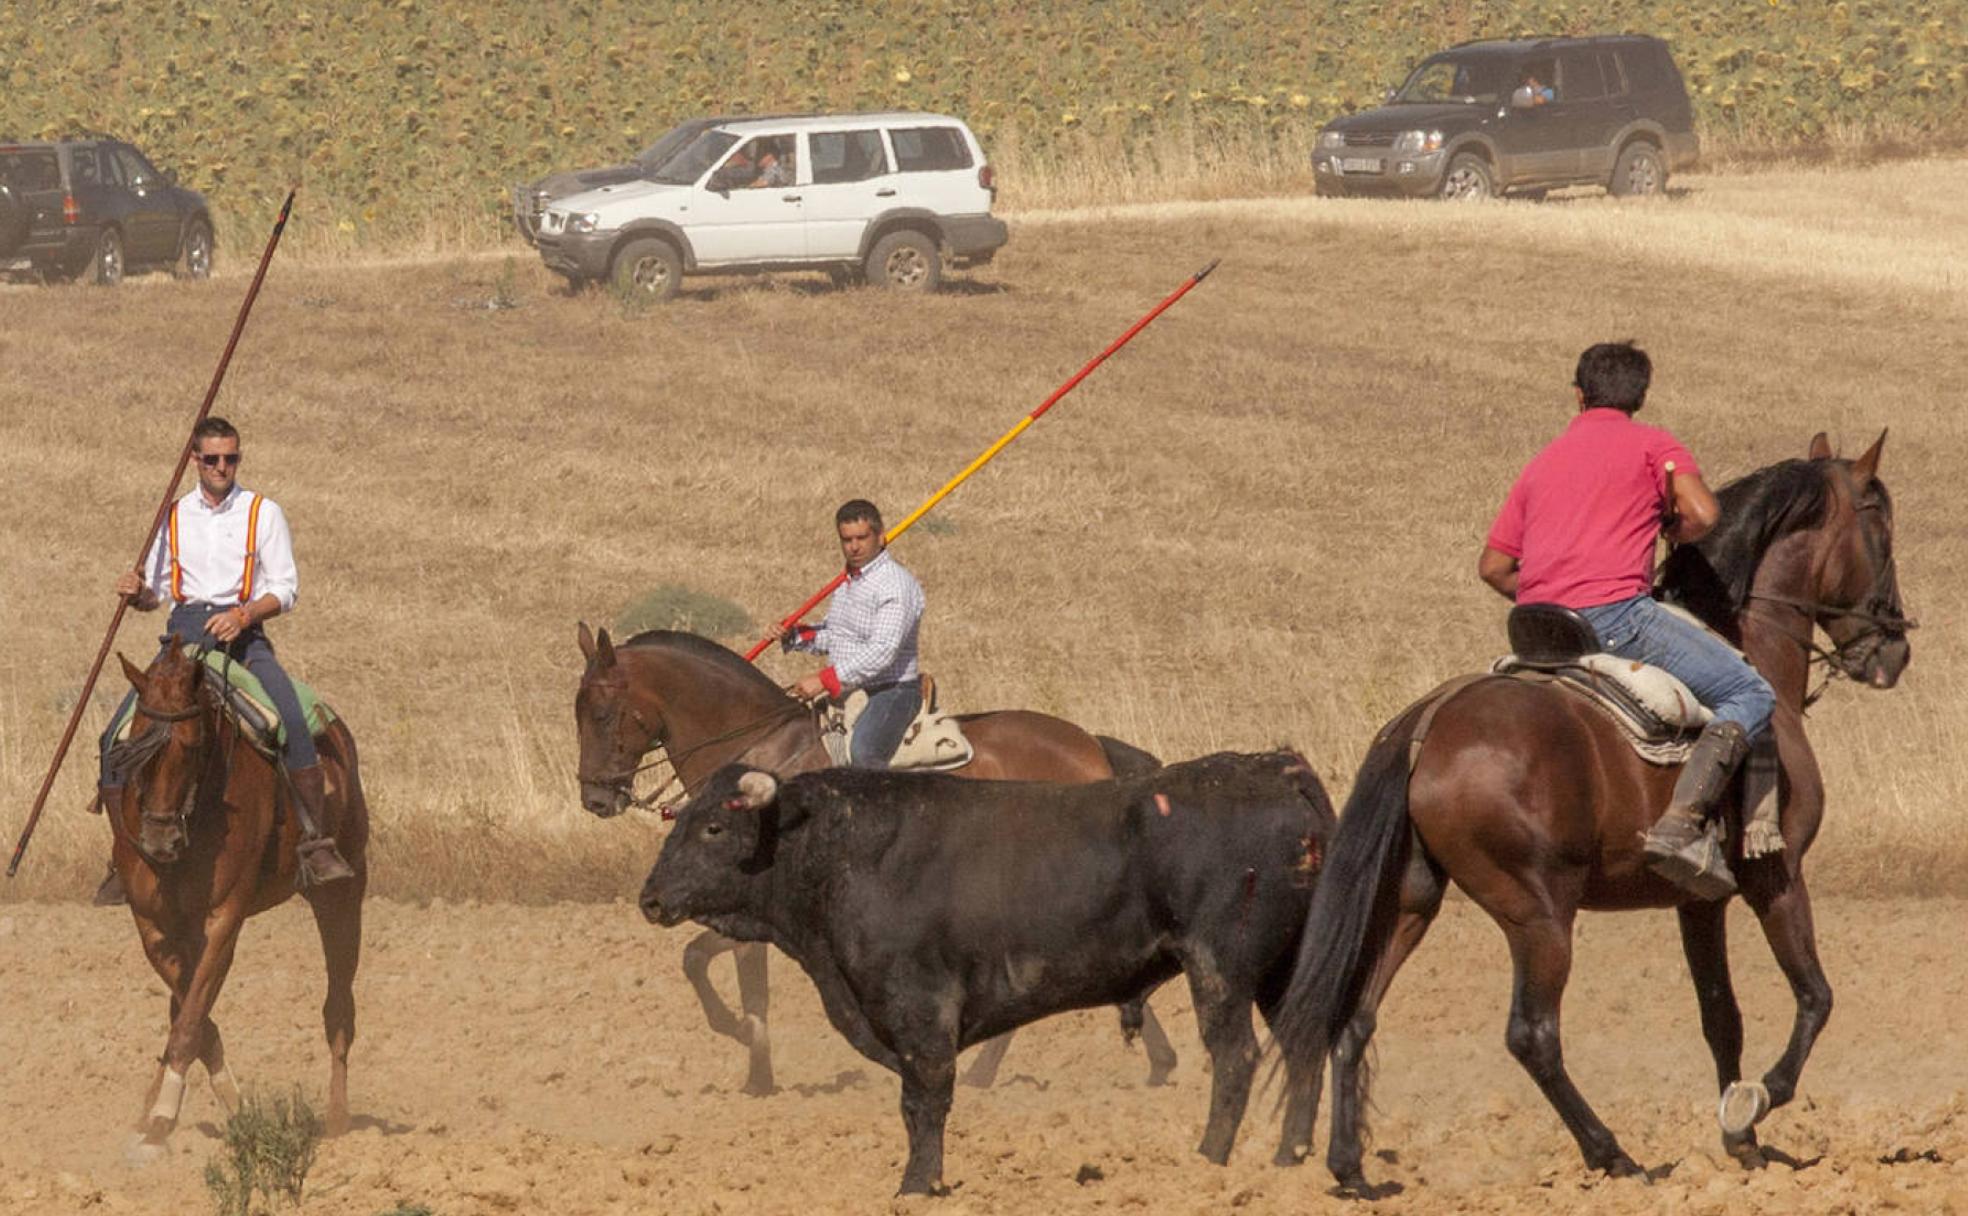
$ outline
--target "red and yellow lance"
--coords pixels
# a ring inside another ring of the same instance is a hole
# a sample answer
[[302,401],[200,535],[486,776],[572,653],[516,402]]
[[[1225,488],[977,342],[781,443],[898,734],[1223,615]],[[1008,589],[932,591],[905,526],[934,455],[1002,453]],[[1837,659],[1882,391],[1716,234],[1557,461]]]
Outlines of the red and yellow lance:
[[[1041,403],[907,516],[884,533],[884,544],[891,544],[975,473],[991,461],[1096,369],[1216,269],[1220,259],[1215,259],[1188,279],[1061,385]],[[844,569],[780,623],[789,630],[846,580]],[[746,661],[754,661],[776,639],[769,635],[755,644],[745,655]]]

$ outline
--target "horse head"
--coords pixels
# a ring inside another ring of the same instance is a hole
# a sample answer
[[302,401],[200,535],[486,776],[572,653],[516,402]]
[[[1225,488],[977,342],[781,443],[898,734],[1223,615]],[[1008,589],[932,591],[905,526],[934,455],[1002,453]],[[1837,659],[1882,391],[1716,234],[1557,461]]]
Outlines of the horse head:
[[583,808],[600,818],[614,817],[631,805],[633,780],[643,755],[660,739],[660,722],[652,726],[632,702],[626,671],[605,627],[595,634],[584,621],[579,624],[577,639],[587,662],[574,705],[580,746],[578,772]]
[[147,670],[140,670],[119,653],[119,660],[137,695],[135,714],[148,723],[133,726],[130,737],[116,747],[122,749],[121,757],[112,752],[112,763],[123,769],[139,806],[139,823],[135,841],[140,852],[155,865],[170,865],[180,858],[187,842],[189,818],[199,796],[206,761],[207,719],[211,706],[204,688],[202,665],[177,645],[168,646]]
[[1892,688],[1911,659],[1907,631],[1917,624],[1906,616],[1900,594],[1893,548],[1893,506],[1878,470],[1885,432],[1857,460],[1834,459],[1822,433],[1814,438],[1809,454],[1814,462],[1824,461],[1832,492],[1813,565],[1814,577],[1809,597],[1814,603],[1814,620],[1833,641],[1832,661],[1846,676],[1879,689]]

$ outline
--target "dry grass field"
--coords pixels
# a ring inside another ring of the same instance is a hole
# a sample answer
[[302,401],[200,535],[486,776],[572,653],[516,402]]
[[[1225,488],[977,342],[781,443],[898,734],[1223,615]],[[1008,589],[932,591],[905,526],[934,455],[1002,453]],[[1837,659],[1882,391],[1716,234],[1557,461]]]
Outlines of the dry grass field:
[[[1495,505],[1521,463],[1567,420],[1571,361],[1591,341],[1636,337],[1658,360],[1648,419],[1681,433],[1717,481],[1802,451],[1819,428],[1850,452],[1892,427],[1883,470],[1898,503],[1902,584],[1923,627],[1907,679],[1889,694],[1836,686],[1811,716],[1831,799],[1813,870],[1820,886],[1853,893],[1964,891],[1962,649],[1949,611],[1968,579],[1959,387],[1968,377],[1968,163],[1915,162],[1874,169],[1685,178],[1672,198],[1638,205],[1594,196],[1466,208],[1296,198],[1019,214],[1001,260],[927,300],[827,288],[819,276],[694,280],[671,306],[636,309],[603,292],[570,298],[524,247],[420,264],[276,263],[218,407],[245,431],[244,483],[279,497],[294,522],[304,583],[298,612],[272,628],[279,649],[353,724],[377,821],[376,888],[387,895],[530,901],[618,896],[633,889],[659,845],[654,817],[597,823],[576,804],[571,699],[580,668],[575,622],[611,623],[649,593],[676,586],[732,601],[761,629],[832,573],[831,508],[865,494],[900,516],[1209,257],[1223,267],[897,547],[931,597],[923,654],[952,708],[1039,707],[1174,757],[1289,742],[1306,752],[1339,798],[1371,732],[1417,693],[1499,651],[1503,606],[1473,578],[1473,560]],[[0,426],[12,494],[0,524],[0,624],[14,644],[0,687],[0,801],[9,838],[26,810],[168,466],[245,286],[245,250],[204,285],[151,277],[110,293],[77,288],[0,290]],[[0,897],[68,898],[91,889],[108,834],[84,806],[93,750],[86,739],[70,758],[23,872]],[[157,618],[132,618],[119,646],[146,659]],[[121,686],[113,661],[84,725],[92,735]],[[788,681],[806,665],[773,655],[767,669]]]
[[[1384,1007],[1375,1177],[1400,1186],[1374,1212],[1940,1212],[1968,1206],[1968,1049],[1958,1016],[1964,911],[1962,643],[1950,611],[1968,579],[1960,386],[1968,376],[1968,161],[1922,163],[1685,179],[1673,198],[1635,205],[1593,196],[1460,208],[1283,198],[1020,213],[1000,262],[927,300],[828,288],[819,276],[694,280],[672,305],[636,309],[603,292],[570,298],[523,248],[390,263],[284,256],[271,275],[219,407],[245,430],[245,483],[279,497],[294,522],[303,580],[300,610],[272,630],[291,667],[323,689],[356,730],[378,828],[351,1084],[355,1131],[322,1147],[302,1210],[330,1215],[923,1210],[888,1198],[903,1158],[895,1083],[827,1028],[812,989],[777,959],[773,1026],[781,1093],[742,1098],[736,1050],[706,1030],[676,967],[687,933],[649,929],[629,904],[663,832],[653,815],[598,822],[579,811],[574,780],[575,630],[694,594],[732,603],[752,621],[723,640],[740,647],[832,573],[832,506],[868,494],[900,516],[1209,257],[1222,268],[898,545],[931,597],[924,651],[952,709],[1037,706],[1173,756],[1292,742],[1341,796],[1372,731],[1416,694],[1500,650],[1503,607],[1472,573],[1489,517],[1519,465],[1567,420],[1571,362],[1588,342],[1635,336],[1658,360],[1650,418],[1687,438],[1716,482],[1803,450],[1819,428],[1852,452],[1891,426],[1883,470],[1896,498],[1901,582],[1921,628],[1907,678],[1888,694],[1836,685],[1811,716],[1831,801],[1812,866],[1824,958],[1840,1002],[1796,1102],[1770,1118],[1765,1139],[1798,1162],[1746,1175],[1715,1150],[1711,1074],[1671,917],[1585,918],[1567,1008],[1567,1062],[1655,1183],[1590,1176],[1555,1116],[1502,1046],[1508,959],[1486,916],[1454,900]],[[0,830],[17,831],[184,430],[247,281],[239,256],[211,283],[137,280],[116,291],[0,287],[0,439],[11,493],[0,519]],[[0,1057],[0,1214],[204,1211],[200,1172],[219,1150],[217,1108],[196,1076],[171,1158],[145,1172],[119,1165],[123,1134],[158,1049],[166,1001],[121,912],[77,906],[99,876],[107,829],[81,810],[115,679],[99,690],[20,878],[0,886],[0,1018],[15,1049]],[[1367,1211],[1323,1197],[1324,1171],[1265,1165],[1277,1121],[1257,1104],[1227,1170],[1194,1159],[1206,1074],[1186,997],[1173,986],[1155,1000],[1184,1059],[1172,1088],[1147,1091],[1106,1010],[1069,1014],[1022,1032],[1000,1087],[957,1097],[942,1211]],[[320,956],[306,914],[292,904],[252,923],[216,1015],[246,1083],[321,1091]],[[1778,1051],[1792,1001],[1744,911],[1732,942],[1754,1070]],[[147,657],[156,617],[126,623],[120,649]],[[811,662],[771,655],[768,670],[788,681]]]

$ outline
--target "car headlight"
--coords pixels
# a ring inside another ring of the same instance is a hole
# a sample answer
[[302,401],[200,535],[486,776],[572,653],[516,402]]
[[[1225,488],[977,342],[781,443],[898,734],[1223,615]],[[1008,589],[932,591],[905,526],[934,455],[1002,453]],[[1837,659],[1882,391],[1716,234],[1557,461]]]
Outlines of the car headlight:
[[1318,139],[1318,146],[1323,149],[1336,149],[1344,146],[1344,136],[1341,132],[1333,130],[1322,131]]
[[1397,154],[1411,155],[1437,151],[1443,146],[1444,138],[1443,132],[1439,130],[1412,130],[1401,133],[1395,141],[1394,149]]
[[569,231],[580,233],[590,233],[596,231],[599,225],[599,213],[590,212],[571,215],[567,226]]

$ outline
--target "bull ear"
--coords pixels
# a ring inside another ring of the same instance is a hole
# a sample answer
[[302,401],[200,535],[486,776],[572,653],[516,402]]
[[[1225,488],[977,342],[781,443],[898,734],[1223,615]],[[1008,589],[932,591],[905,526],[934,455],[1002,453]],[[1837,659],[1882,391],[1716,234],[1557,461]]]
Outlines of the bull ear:
[[1852,473],[1861,485],[1876,477],[1880,457],[1888,431],[1883,429],[1881,434],[1871,447],[1852,464]]
[[578,624],[577,635],[577,642],[585,658],[590,662],[594,661],[597,649],[595,636],[586,622],[581,620]]
[[127,679],[137,691],[140,697],[147,693],[147,678],[144,672],[136,667],[119,650],[118,657]]
[[1820,431],[1814,435],[1810,442],[1807,459],[1813,460],[1828,459],[1834,454],[1828,440],[1826,432]]
[[778,780],[770,774],[756,769],[746,772],[739,777],[737,784],[739,799],[743,809],[756,811],[768,805],[776,798],[778,791]]
[[595,640],[595,653],[594,660],[597,667],[601,669],[612,668],[616,663],[616,652],[607,630],[604,626],[598,633]]

